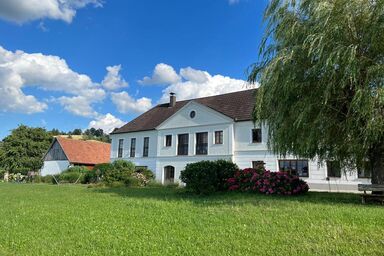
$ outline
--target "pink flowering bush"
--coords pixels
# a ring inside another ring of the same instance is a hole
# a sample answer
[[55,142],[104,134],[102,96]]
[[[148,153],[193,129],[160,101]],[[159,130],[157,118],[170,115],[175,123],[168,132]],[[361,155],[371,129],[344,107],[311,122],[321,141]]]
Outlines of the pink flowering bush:
[[286,172],[275,172],[267,171],[260,169],[256,169],[248,168],[246,169],[240,170],[235,173],[234,177],[227,179],[227,184],[228,190],[233,191],[240,191],[244,192],[248,191],[253,192],[257,192],[265,194],[293,195],[301,194],[307,192],[309,188],[307,183],[298,177],[299,176],[292,175]]

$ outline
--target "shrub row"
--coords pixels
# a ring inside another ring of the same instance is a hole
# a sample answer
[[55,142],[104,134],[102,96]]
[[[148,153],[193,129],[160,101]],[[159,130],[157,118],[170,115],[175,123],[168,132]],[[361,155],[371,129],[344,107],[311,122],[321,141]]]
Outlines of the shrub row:
[[227,186],[229,191],[256,192],[267,194],[290,195],[294,195],[301,194],[307,192],[309,188],[307,183],[298,177],[299,176],[292,175],[286,172],[274,172],[257,169],[247,168],[248,169],[240,170],[236,171],[235,175],[227,180]]

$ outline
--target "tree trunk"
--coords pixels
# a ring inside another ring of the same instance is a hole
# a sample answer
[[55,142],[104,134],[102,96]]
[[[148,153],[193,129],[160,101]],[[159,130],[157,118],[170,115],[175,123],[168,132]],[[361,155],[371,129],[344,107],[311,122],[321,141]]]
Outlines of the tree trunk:
[[384,184],[384,142],[382,143],[376,144],[371,150],[370,159],[372,166],[372,176],[371,183],[374,184]]

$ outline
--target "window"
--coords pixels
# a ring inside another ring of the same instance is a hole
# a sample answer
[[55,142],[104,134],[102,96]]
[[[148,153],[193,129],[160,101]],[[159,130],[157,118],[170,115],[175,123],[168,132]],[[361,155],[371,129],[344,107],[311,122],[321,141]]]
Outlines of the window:
[[200,133],[196,133],[196,155],[207,155],[208,147],[208,132],[204,132]]
[[123,139],[119,139],[118,148],[118,158],[122,158],[123,154],[123,144],[124,140]]
[[358,168],[358,178],[371,178],[372,168],[372,166],[369,161],[364,161],[363,166]]
[[143,150],[143,157],[148,157],[149,145],[149,137],[144,137]]
[[261,167],[264,167],[265,164],[264,161],[252,161],[252,167],[253,169],[257,169]]
[[130,157],[135,157],[136,142],[136,138],[131,138],[131,142],[130,153]]
[[215,144],[223,144],[223,131],[215,131]]
[[341,171],[340,162],[336,161],[328,161],[326,162],[327,168],[327,176],[330,177],[341,177]]
[[252,143],[261,143],[262,141],[262,132],[260,128],[256,129],[252,129]]
[[191,111],[190,114],[190,118],[194,118],[196,116],[196,112],[195,111]]
[[188,155],[188,148],[189,134],[179,134],[178,137],[178,155]]
[[301,177],[309,177],[309,173],[308,162],[307,160],[279,160],[279,171],[289,172],[289,173],[300,176]]
[[172,145],[172,135],[166,135],[165,140],[165,146],[167,147],[171,147]]

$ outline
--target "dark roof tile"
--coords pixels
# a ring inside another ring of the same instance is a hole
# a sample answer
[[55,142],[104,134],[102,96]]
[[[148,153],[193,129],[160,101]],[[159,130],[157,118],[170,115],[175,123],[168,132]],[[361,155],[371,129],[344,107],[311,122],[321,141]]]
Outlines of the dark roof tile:
[[219,95],[175,102],[177,104],[173,107],[169,107],[169,103],[160,104],[151,109],[120,128],[112,132],[111,134],[115,134],[133,132],[150,130],[154,130],[158,126],[183,107],[190,102],[194,101],[206,106],[231,118],[235,121],[244,121],[252,119],[252,114],[255,102],[255,93],[257,89],[252,89],[248,90]]

